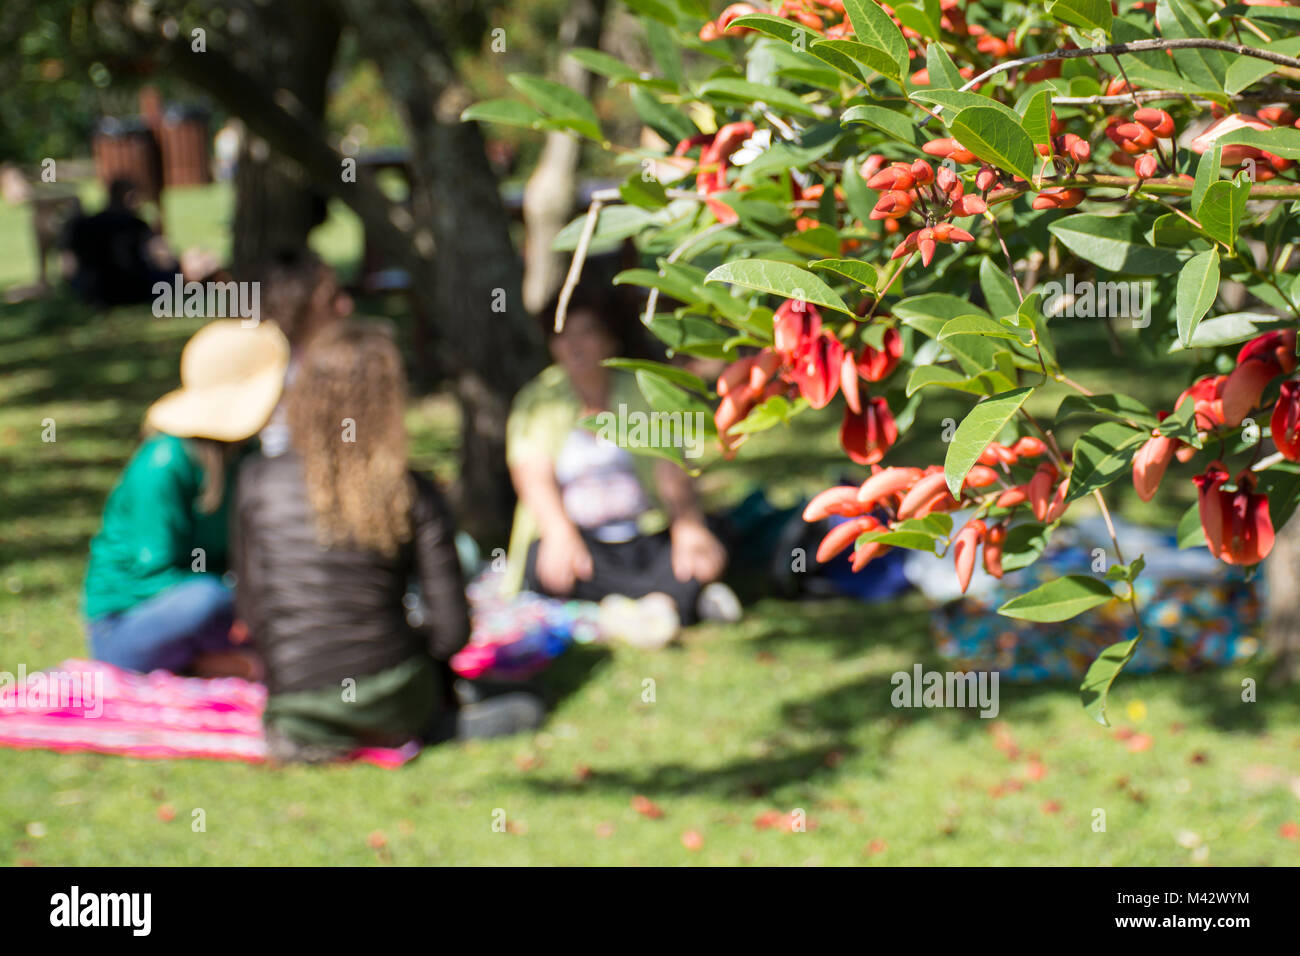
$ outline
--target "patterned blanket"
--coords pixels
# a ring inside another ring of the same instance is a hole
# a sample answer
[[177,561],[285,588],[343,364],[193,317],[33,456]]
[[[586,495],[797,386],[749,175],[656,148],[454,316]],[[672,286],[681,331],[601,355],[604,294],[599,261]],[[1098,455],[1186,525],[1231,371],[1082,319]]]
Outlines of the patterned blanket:
[[[17,675],[0,674],[0,746],[22,749],[36,748],[67,752],[92,752],[124,755],[139,758],[197,758],[261,763],[266,761],[266,746],[261,719],[267,696],[265,686],[235,678],[212,679],[184,678],[161,670],[142,676],[97,661],[70,659],[52,669],[29,674],[21,667]],[[419,744],[413,741],[397,749],[360,748],[350,758],[386,768],[398,768],[419,753]]]

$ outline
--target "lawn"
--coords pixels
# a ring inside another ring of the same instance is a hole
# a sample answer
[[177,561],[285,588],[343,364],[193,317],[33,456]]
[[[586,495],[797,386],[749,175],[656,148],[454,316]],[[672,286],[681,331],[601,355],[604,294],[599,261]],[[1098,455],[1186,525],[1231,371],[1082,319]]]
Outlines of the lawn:
[[[398,772],[363,766],[273,770],[245,765],[0,751],[0,861],[22,864],[925,864],[1236,865],[1300,863],[1300,844],[1278,834],[1300,815],[1300,695],[1264,686],[1261,664],[1193,676],[1122,677],[1112,699],[1117,730],[1101,729],[1083,714],[1073,685],[1001,685],[1001,715],[992,721],[952,710],[897,710],[890,705],[890,675],[918,663],[942,670],[929,638],[927,607],[911,596],[888,606],[761,601],[738,626],[695,628],[677,648],[655,654],[581,647],[564,656],[546,677],[556,707],[540,733],[506,740],[432,748]],[[84,556],[106,495],[133,446],[145,406],[175,382],[179,350],[199,319],[155,319],[146,307],[97,315],[59,298],[0,310],[0,669],[39,668],[85,652],[78,603]],[[778,502],[820,487],[844,465],[835,453],[834,422],[827,420],[811,449],[791,447],[781,432],[757,437],[737,464],[704,476],[711,501],[734,498],[759,481]],[[455,416],[446,396],[418,397],[409,412],[417,462],[446,480],[454,469]],[[220,249],[229,193],[215,187],[176,193],[167,208],[169,234]],[[0,287],[32,280],[25,211],[0,205]],[[1080,327],[1071,346],[1093,359],[1083,374],[1094,387],[1140,374],[1138,358],[1111,356],[1100,335]],[[322,252],[345,268],[355,259],[356,223],[338,215],[324,228]],[[941,460],[938,413],[933,428],[918,428],[908,460]],[[797,809],[808,823],[804,832],[755,825],[771,810],[787,821]],[[1167,519],[1172,512],[1143,511],[1130,492],[1120,498],[1129,517]],[[1159,403],[1164,383],[1145,377],[1136,394]],[[1244,677],[1260,678],[1259,703],[1240,702]],[[654,819],[632,808],[638,794],[663,810]],[[56,422],[57,442],[41,442],[44,419]],[[204,833],[188,825],[196,808],[205,811]],[[1105,832],[1094,830],[1097,809],[1105,811]]]

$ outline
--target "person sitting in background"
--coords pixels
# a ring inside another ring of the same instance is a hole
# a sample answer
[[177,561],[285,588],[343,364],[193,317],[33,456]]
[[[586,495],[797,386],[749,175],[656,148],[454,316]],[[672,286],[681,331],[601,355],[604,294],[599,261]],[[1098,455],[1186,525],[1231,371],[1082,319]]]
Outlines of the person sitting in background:
[[193,671],[206,676],[229,674],[256,678],[256,660],[229,641],[233,615],[232,591],[220,580],[227,559],[227,509],[235,463],[246,443],[264,425],[280,396],[289,349],[283,335],[271,325],[243,328],[239,320],[218,320],[200,329],[186,345],[181,358],[181,387],[153,404],[146,414],[145,427],[150,433],[132,457],[105,505],[101,531],[92,539],[84,589],[91,657],[132,671]]
[[[260,270],[262,311],[287,335],[291,349],[290,363],[286,371],[286,389],[292,381],[301,356],[313,339],[323,331],[345,320],[353,312],[354,302],[342,288],[334,270],[308,249],[282,251]],[[289,448],[289,433],[286,402],[281,400],[259,437],[263,454],[271,458],[283,453]]]
[[[537,725],[543,708],[531,694],[509,694],[457,709],[447,660],[466,643],[470,628],[451,515],[434,483],[409,470],[404,419],[406,388],[400,355],[389,333],[350,321],[323,330],[303,355],[286,401],[291,448],[279,457],[253,456],[241,468],[234,526],[238,615],[264,659],[269,696],[265,717],[270,754],[274,760],[314,762],[342,757],[359,745],[394,746],[418,736],[491,736]],[[417,627],[408,620],[408,581],[415,579],[425,610]]]
[[70,284],[81,298],[95,305],[109,306],[150,301],[156,281],[171,283],[180,266],[167,250],[163,241],[136,213],[136,186],[130,179],[118,178],[110,184],[107,208],[94,215],[75,218],[68,225],[66,244],[74,262]]
[[554,302],[543,314],[554,364],[519,391],[507,424],[507,461],[520,500],[511,537],[508,588],[520,584],[548,596],[600,601],[615,596],[642,600],[634,608],[613,600],[603,610],[602,629],[634,642],[653,645],[670,641],[680,626],[704,618],[736,619],[740,607],[732,591],[717,581],[727,562],[726,550],[704,521],[689,476],[672,462],[633,453],[578,424],[584,418],[606,412],[621,415],[646,415],[649,411],[632,373],[602,365],[607,358],[639,351],[628,330],[641,329],[616,298],[600,289],[580,286],[571,299],[563,332],[553,333]]

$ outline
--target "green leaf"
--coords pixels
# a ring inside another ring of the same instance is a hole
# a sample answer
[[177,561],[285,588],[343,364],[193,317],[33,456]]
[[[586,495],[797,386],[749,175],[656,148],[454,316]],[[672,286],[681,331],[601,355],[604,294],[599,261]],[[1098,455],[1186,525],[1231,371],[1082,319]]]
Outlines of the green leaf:
[[941,44],[936,42],[927,45],[926,54],[926,64],[932,87],[941,88],[945,85],[954,90],[963,85],[965,81],[951,57]]
[[811,269],[830,272],[847,277],[867,289],[874,291],[878,278],[876,270],[873,266],[860,260],[852,259],[828,258],[820,260],[813,261],[808,264]]
[[[1224,89],[1229,95],[1236,95],[1271,73],[1279,69],[1279,65],[1254,57],[1240,56],[1231,63],[1225,76]],[[1300,36],[1293,36],[1262,45],[1258,49],[1290,56],[1300,55]],[[1293,8],[1278,8],[1299,14],[1300,10]]]
[[998,613],[1011,618],[1039,623],[1052,623],[1067,620],[1113,599],[1115,595],[1106,584],[1094,577],[1083,575],[1068,575],[1043,584],[1031,591],[1013,598],[998,608]]
[[690,316],[680,317],[658,312],[647,325],[650,331],[672,351],[707,358],[735,358],[725,344],[732,336],[732,332],[713,321]]
[[599,50],[588,48],[576,48],[568,52],[568,56],[591,72],[617,83],[636,81],[639,77],[639,73],[617,58]]
[[1136,425],[1154,428],[1157,423],[1156,417],[1147,406],[1133,398],[1120,394],[1101,394],[1089,396],[1071,394],[1063,398],[1054,416],[1056,421],[1060,422],[1079,415],[1094,415],[1121,422],[1130,422]]
[[830,227],[823,224],[815,227],[790,233],[782,239],[783,245],[805,255],[827,258],[836,257],[840,248],[840,240],[838,232]]
[[629,204],[646,209],[660,209],[667,205],[668,201],[663,184],[656,179],[645,179],[642,171],[638,170],[630,175],[619,187],[621,197]]
[[988,446],[998,435],[1033,391],[1033,387],[1021,387],[992,397],[976,405],[957,428],[948,447],[945,459],[944,470],[947,486],[954,497],[959,497],[962,485],[968,472]]
[[641,20],[645,35],[653,60],[668,81],[678,90],[685,88],[686,82],[681,43],[678,42],[678,33],[672,29],[675,17],[670,14],[668,19],[657,17],[651,20]]
[[1145,567],[1144,555],[1139,555],[1131,564],[1115,564],[1108,568],[1105,575],[1107,581],[1122,581],[1128,583],[1135,581]]
[[1050,145],[1051,138],[1050,125],[1052,95],[1050,89],[1044,89],[1032,95],[1021,112],[1023,128],[1035,145]]
[[[1196,329],[1189,346],[1193,348],[1212,348],[1244,342],[1268,330],[1269,326],[1280,321],[1280,316],[1264,313],[1239,312],[1221,315],[1201,322]],[[1182,349],[1181,343],[1175,343],[1170,348],[1170,352]]]
[[507,76],[508,82],[550,119],[598,142],[603,142],[604,138],[594,108],[588,99],[564,84],[527,74],[518,73]]
[[1295,160],[1300,159],[1300,130],[1290,126],[1273,128],[1266,131],[1253,129],[1239,129],[1223,135],[1214,141],[1217,147],[1232,145],[1252,146],[1288,159]]
[[524,103],[517,100],[503,98],[483,101],[472,105],[464,110],[461,115],[461,121],[477,121],[529,128],[535,128],[535,124],[544,119],[543,114]]
[[1185,347],[1189,347],[1197,327],[1216,299],[1220,280],[1220,259],[1217,247],[1195,256],[1186,263],[1179,275],[1176,293],[1176,317],[1179,339]]
[[714,96],[742,102],[748,105],[761,102],[771,107],[794,114],[812,117],[816,115],[816,111],[796,95],[778,87],[756,83],[733,77],[722,77],[709,80],[700,85],[697,91],[700,96]]
[[816,36],[809,37],[809,29],[793,21],[767,14],[748,14],[731,20],[728,30],[739,28],[749,28],[793,45],[801,36],[805,43]]
[[741,421],[732,426],[728,431],[732,435],[751,434],[770,429],[779,425],[786,425],[794,415],[808,408],[806,400],[799,398],[791,401],[780,395],[771,397],[756,407]]
[[1177,549],[1185,549],[1207,545],[1200,519],[1198,504],[1195,503],[1185,510],[1176,527]]
[[1109,0],[1047,0],[1046,11],[1049,15],[1060,21],[1089,31],[1100,29],[1109,37],[1113,20],[1112,10]]
[[706,397],[712,396],[712,391],[699,376],[681,368],[663,363],[647,360],[639,360],[620,358],[605,359],[601,364],[608,367],[630,370],[658,376],[676,385]]
[[1127,214],[1111,217],[1087,214],[1074,214],[1057,219],[1048,229],[1073,253],[1110,271],[1141,275],[1154,275],[1176,272],[1186,256],[1176,251],[1151,247],[1144,240],[1142,223],[1135,214]]
[[924,140],[915,122],[903,113],[883,107],[867,104],[852,107],[841,114],[841,124],[862,123],[879,130],[894,139],[911,147],[918,153],[924,155],[921,147]]
[[907,44],[899,28],[875,0],[844,0],[845,12],[853,28],[854,34],[858,41],[885,54],[896,66],[898,80],[909,72],[909,53]]
[[1018,123],[1011,121],[998,110],[983,106],[962,109],[949,125],[949,129],[959,142],[978,157],[1001,169],[1012,172],[1027,180],[1032,180],[1034,173],[1034,145],[1030,137]]
[[713,419],[712,410],[704,402],[668,381],[657,371],[653,373],[645,370],[636,370],[635,375],[639,388],[649,404],[655,411],[667,413],[680,412],[702,416],[698,421],[702,422],[704,430],[713,430]]
[[1217,144],[1202,154],[1198,163],[1192,191],[1189,197],[1189,207],[1194,210],[1198,209],[1210,185],[1220,179],[1221,159],[1221,149]]
[[1135,637],[1129,640],[1115,643],[1104,649],[1090,666],[1080,687],[1081,702],[1086,713],[1103,726],[1110,726],[1106,715],[1107,697],[1114,680],[1132,657],[1140,637]]
[[896,61],[886,52],[862,42],[836,39],[836,40],[815,40],[809,47],[809,52],[821,57],[824,51],[833,54],[836,60],[826,60],[834,65],[837,60],[841,62],[845,60],[859,65],[857,71],[859,78],[869,83],[875,73],[891,80],[903,89],[903,72]]
[[[1228,62],[1222,51],[1207,49],[1173,50],[1173,62],[1177,65],[1179,72],[1208,91],[1223,90]],[[1211,37],[1208,26],[1191,4],[1183,0],[1158,0],[1155,18],[1160,24],[1161,35],[1168,38]]]
[[1028,337],[1022,335],[1016,330],[998,321],[977,316],[962,316],[950,320],[944,325],[936,337],[937,341],[944,342],[956,336],[971,335],[1012,340],[1027,344]]
[[868,222],[871,211],[876,201],[875,193],[867,187],[862,177],[856,159],[851,159],[846,162],[842,178],[842,184],[849,212],[852,217],[864,223]]
[[920,390],[929,387],[940,387],[980,396],[992,395],[1014,388],[1015,381],[999,371],[989,370],[973,375],[968,375],[941,365],[922,365],[914,368],[910,374],[905,389],[906,396],[910,397]]
[[910,29],[930,40],[939,40],[943,34],[938,20],[932,18],[926,10],[918,6],[900,2],[892,5],[894,13],[902,27]]
[[[969,91],[938,89],[923,87],[912,92],[911,98],[922,103],[932,103],[943,107],[947,112],[945,116],[953,116],[968,108],[987,108],[997,111],[1013,124],[1019,126],[1021,122],[1021,115],[1010,107],[983,94]],[[950,120],[943,120],[950,125]]]
[[865,533],[857,538],[857,543],[863,544],[876,542],[909,549],[935,553],[937,544],[947,539],[952,530],[952,519],[949,514],[935,513],[919,519],[909,519],[895,525],[889,529]]
[[1235,182],[1220,180],[1210,184],[1196,214],[1206,234],[1226,245],[1230,251],[1234,251],[1250,191],[1250,182],[1245,180]]
[[635,12],[647,18],[669,26],[676,26],[676,17],[669,4],[658,0],[626,0],[626,6]]
[[1073,462],[1067,501],[1077,500],[1110,483],[1130,471],[1133,459],[1141,446],[1150,435],[1149,430],[1137,430],[1118,422],[1106,421],[1093,426],[1076,440],[1073,450]]
[[813,273],[793,265],[772,260],[750,259],[725,263],[711,270],[704,282],[724,282],[791,299],[799,299],[849,315],[855,314],[832,289]]
[[980,285],[990,312],[994,315],[1003,316],[1018,313],[1020,303],[1012,280],[1003,269],[994,264],[990,257],[986,256],[981,259],[979,271]]
[[1046,548],[1050,536],[1049,526],[1035,522],[1020,522],[1009,527],[1003,546],[1002,567],[1005,574],[1027,567],[1037,560]]
[[701,132],[685,112],[663,103],[647,90],[639,86],[632,86],[629,94],[634,108],[640,119],[670,142],[674,142],[690,138]]
[[[650,223],[654,217],[650,211],[635,206],[611,205],[601,209],[592,242],[612,242],[633,236]],[[556,236],[552,243],[552,251],[571,251],[575,249],[584,227],[587,216],[585,211],[569,223]]]

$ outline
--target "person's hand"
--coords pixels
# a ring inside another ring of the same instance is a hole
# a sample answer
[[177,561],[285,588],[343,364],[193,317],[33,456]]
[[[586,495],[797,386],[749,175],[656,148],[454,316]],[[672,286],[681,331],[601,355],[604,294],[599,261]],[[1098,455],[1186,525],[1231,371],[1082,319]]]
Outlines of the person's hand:
[[727,554],[724,547],[703,522],[697,519],[677,519],[670,528],[671,544],[671,558],[674,576],[683,582],[693,578],[703,583],[714,581],[720,576],[727,562]]
[[576,579],[589,580],[594,570],[590,553],[576,527],[570,525],[550,530],[542,535],[537,553],[536,572],[539,581],[548,592],[558,595],[566,595],[572,593]]

